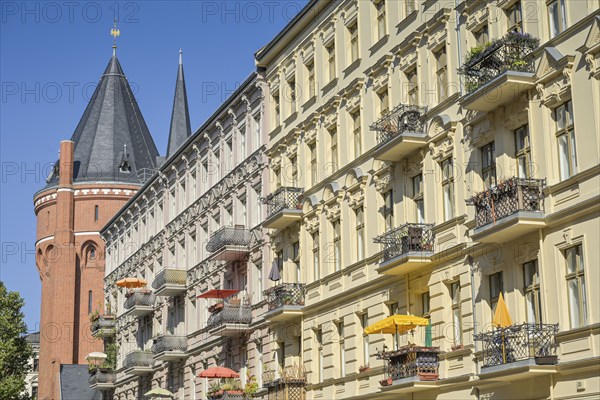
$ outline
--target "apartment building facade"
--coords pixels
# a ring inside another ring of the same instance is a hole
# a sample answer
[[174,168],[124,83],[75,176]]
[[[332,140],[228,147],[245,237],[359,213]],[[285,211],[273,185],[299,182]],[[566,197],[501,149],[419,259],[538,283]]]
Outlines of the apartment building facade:
[[[255,306],[262,297],[261,280],[263,264],[262,196],[263,174],[265,167],[262,110],[263,85],[260,79],[253,73],[198,131],[175,151],[153,176],[103,230],[107,245],[105,301],[114,316],[104,316],[112,320],[117,344],[116,378],[107,384],[98,384],[94,387],[117,399],[139,398],[152,389],[161,388],[171,391],[179,398],[206,398],[208,381],[197,377],[198,373],[212,366],[225,365],[238,371],[246,378],[247,352],[261,340],[262,329],[253,317]],[[197,298],[212,289],[224,290],[236,289],[237,296],[230,297],[223,306],[222,298]],[[122,289],[115,284],[123,278],[145,279],[149,287]],[[221,308],[217,319],[215,310],[218,302]],[[254,336],[248,337],[251,325]]]
[[[137,399],[150,390],[163,387],[179,398],[217,398],[228,395],[197,375],[215,365],[238,371],[241,388],[255,379],[258,389],[252,396],[267,399],[405,398],[472,399],[596,398],[599,393],[600,310],[596,291],[599,230],[600,24],[599,1],[425,1],[311,0],[278,36],[256,53],[257,72],[174,154],[102,231],[107,243],[105,301],[115,313],[117,352],[116,381],[102,389],[116,399]],[[430,328],[418,327],[405,334],[364,334],[365,328],[393,314],[421,316],[430,320]],[[512,326],[494,330],[491,321],[502,296],[512,317]],[[126,277],[147,279],[152,288],[130,292],[115,285]]]
[[[305,295],[301,312],[292,311],[271,329],[284,329],[293,317],[301,326],[301,341],[284,337],[278,347],[285,348],[283,368],[300,364],[306,372],[306,397],[315,399],[352,398],[591,398],[598,395],[598,300],[590,283],[599,281],[596,268],[598,233],[598,108],[598,1],[475,1],[380,1],[312,1],[276,38],[255,55],[270,89],[268,154],[272,187],[286,205],[268,213],[264,226],[270,229],[272,259],[282,259],[284,282],[304,284]],[[364,328],[392,314],[422,315],[431,321],[430,332],[420,327],[405,335],[364,335]],[[509,332],[492,329],[492,317],[501,293],[514,322]],[[302,192],[301,205],[284,193]]]

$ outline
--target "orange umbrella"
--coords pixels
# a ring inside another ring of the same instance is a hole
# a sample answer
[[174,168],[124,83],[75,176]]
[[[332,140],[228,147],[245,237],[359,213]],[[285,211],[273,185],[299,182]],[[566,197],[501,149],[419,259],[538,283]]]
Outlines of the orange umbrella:
[[216,366],[218,367],[212,367],[205,370],[198,375],[198,377],[209,378],[239,378],[239,373],[236,372],[228,368],[224,367]]
[[116,285],[120,287],[129,288],[136,288],[143,287],[147,285],[147,281],[143,279],[139,278],[125,278],[116,282]]
[[492,322],[494,326],[501,328],[505,328],[511,326],[513,323],[507,306],[503,298],[502,292],[499,296]]

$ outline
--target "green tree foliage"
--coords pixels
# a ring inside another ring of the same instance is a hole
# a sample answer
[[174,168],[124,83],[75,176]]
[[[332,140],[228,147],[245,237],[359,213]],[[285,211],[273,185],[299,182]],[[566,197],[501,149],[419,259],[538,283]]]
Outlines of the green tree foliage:
[[33,354],[31,346],[25,340],[25,336],[27,329],[24,320],[24,315],[21,311],[24,301],[18,292],[9,292],[3,282],[0,280],[0,399],[13,400],[18,400],[27,399],[28,395],[23,394],[25,387],[25,377],[30,368],[28,361]]

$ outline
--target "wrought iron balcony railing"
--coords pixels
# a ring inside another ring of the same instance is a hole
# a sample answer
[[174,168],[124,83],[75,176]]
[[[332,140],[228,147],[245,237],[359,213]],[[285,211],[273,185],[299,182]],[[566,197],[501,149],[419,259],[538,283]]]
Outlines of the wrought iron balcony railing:
[[304,305],[304,289],[305,285],[300,283],[282,283],[272,288],[265,290],[264,293],[267,298],[268,306],[268,310],[271,311],[287,305],[298,306]]
[[152,283],[152,288],[157,289],[167,284],[176,285],[186,286],[187,271],[182,269],[175,269],[165,268],[158,273]]
[[408,223],[374,238],[374,242],[381,245],[383,252],[383,262],[387,261],[410,252],[432,252],[434,241],[433,224]]
[[139,367],[152,367],[154,363],[153,354],[152,352],[138,350],[127,354],[124,359],[123,366],[125,369]]
[[510,32],[504,37],[490,44],[484,48],[479,47],[472,49],[464,65],[459,69],[459,73],[465,78],[465,89],[469,94],[506,71],[525,72],[534,73],[534,64],[533,51],[539,46],[539,39],[535,38],[528,34],[524,34],[517,32]]
[[250,231],[243,226],[237,225],[232,227],[223,227],[213,233],[206,247],[208,252],[215,252],[226,246],[249,246],[251,239]]
[[556,339],[556,335],[558,331],[558,324],[527,324],[515,325],[505,328],[500,328],[493,331],[475,335],[473,339],[483,342],[483,367],[489,367],[521,361],[534,358],[537,364],[556,364],[557,360],[556,351],[557,346]]
[[154,342],[151,348],[152,353],[156,355],[157,354],[169,351],[170,352],[187,352],[187,336],[178,336],[166,334],[158,337],[154,339]]
[[303,366],[295,365],[290,365],[282,368],[277,372],[273,370],[268,370],[263,372],[263,385],[266,387],[272,386],[278,384],[306,384],[306,372]]
[[294,187],[280,187],[273,193],[266,197],[263,201],[267,206],[267,217],[270,217],[279,212],[285,209],[300,210],[302,209],[302,197],[303,189]]
[[439,361],[438,357],[439,351],[439,347],[425,347],[410,345],[391,352],[384,352],[377,354],[377,358],[385,360],[384,369],[384,374],[386,378],[390,378],[392,381],[410,377],[418,376],[420,380],[437,380],[439,375]]
[[114,331],[116,326],[116,321],[114,315],[99,315],[96,319],[92,321],[90,328],[93,334],[98,333],[102,331],[107,332]]
[[156,295],[152,291],[143,289],[145,290],[135,290],[130,292],[124,304],[124,308],[128,310],[136,306],[149,306],[153,307],[156,299]]
[[371,125],[370,129],[377,132],[377,139],[378,145],[385,143],[398,136],[407,133],[425,135],[425,122],[424,115],[427,108],[412,105],[400,104],[391,111],[383,116],[377,121]]
[[474,196],[467,200],[467,204],[475,206],[475,219],[477,228],[490,224],[521,211],[542,212],[544,207],[543,198],[543,190],[545,183],[544,179],[513,178],[499,183],[495,186]]
[[90,385],[101,384],[114,384],[116,380],[116,374],[113,370],[98,369],[89,377],[88,381]]
[[252,311],[251,306],[239,304],[225,304],[223,307],[218,309],[210,315],[207,324],[208,329],[212,329],[225,324],[244,324],[249,325],[252,321]]

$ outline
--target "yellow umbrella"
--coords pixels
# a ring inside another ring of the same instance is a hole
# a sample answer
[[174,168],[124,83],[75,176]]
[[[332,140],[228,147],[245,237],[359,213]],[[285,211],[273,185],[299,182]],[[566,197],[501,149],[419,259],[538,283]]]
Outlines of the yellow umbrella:
[[146,280],[139,278],[125,278],[116,282],[116,285],[120,287],[131,288],[137,288],[146,286],[147,282]]
[[503,297],[502,293],[500,293],[498,301],[492,322],[494,326],[501,329],[501,343],[502,349],[503,363],[506,363],[506,350],[505,343],[504,328],[507,328],[513,324],[509,311]]
[[[368,335],[377,333],[384,334],[400,334],[408,332],[418,326],[427,326],[429,321],[428,319],[416,316],[408,315],[399,315],[392,315],[365,328],[364,333]],[[396,343],[396,347],[398,347],[398,343]]]
[[499,296],[492,322],[494,326],[501,328],[505,328],[509,326],[513,325],[513,323],[509,311],[501,293],[500,292]]

